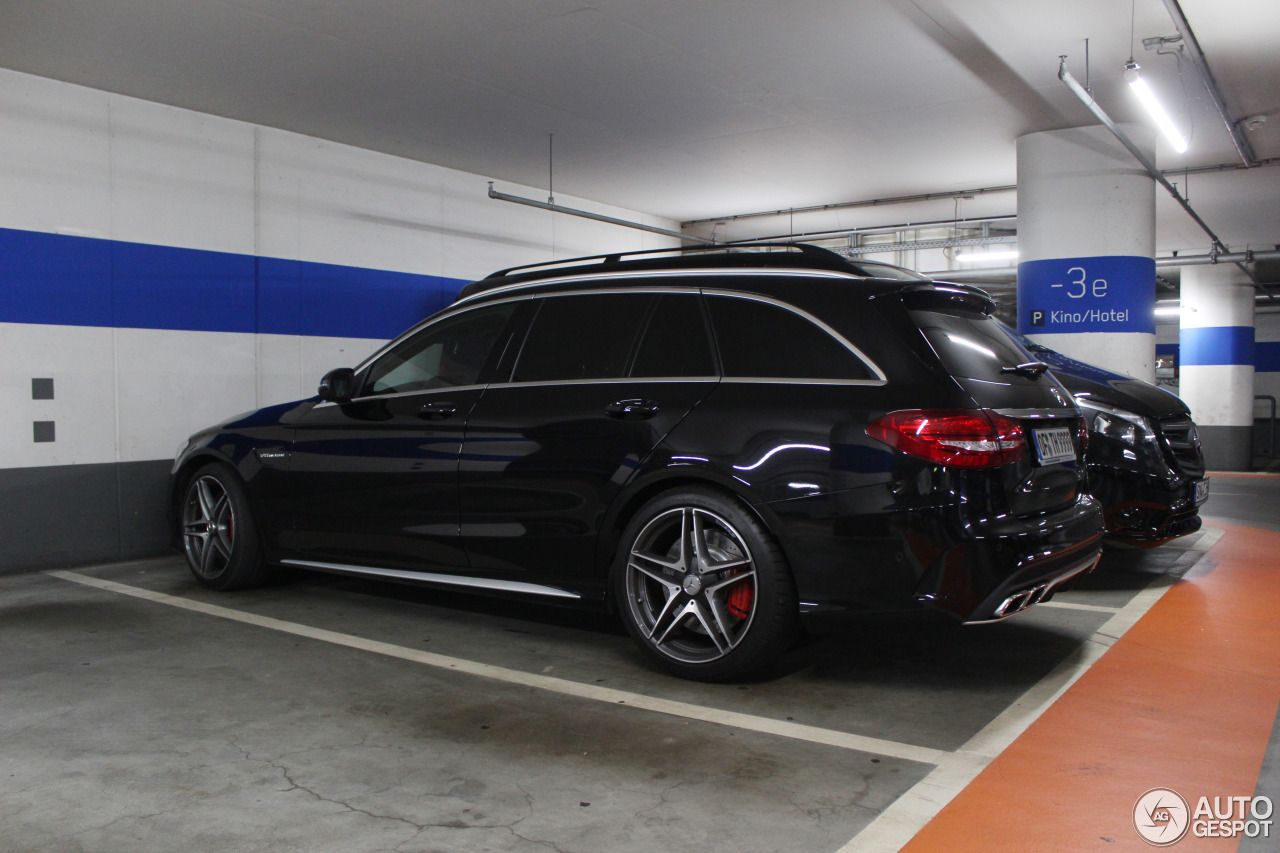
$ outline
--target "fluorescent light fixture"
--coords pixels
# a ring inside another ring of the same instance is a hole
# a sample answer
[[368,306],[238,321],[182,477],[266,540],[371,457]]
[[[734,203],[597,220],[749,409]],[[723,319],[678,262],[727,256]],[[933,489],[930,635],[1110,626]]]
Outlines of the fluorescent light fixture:
[[1177,153],[1186,153],[1189,144],[1174,125],[1170,117],[1143,78],[1138,73],[1139,65],[1131,60],[1125,66],[1124,76],[1138,98]]
[[1172,317],[1192,314],[1197,313],[1197,309],[1192,306],[1182,306],[1178,300],[1167,300],[1162,302],[1158,302],[1154,310],[1155,317]]
[[961,263],[978,263],[1010,260],[1018,258],[1018,251],[1016,250],[998,250],[983,252],[979,252],[961,253],[957,255],[956,260]]

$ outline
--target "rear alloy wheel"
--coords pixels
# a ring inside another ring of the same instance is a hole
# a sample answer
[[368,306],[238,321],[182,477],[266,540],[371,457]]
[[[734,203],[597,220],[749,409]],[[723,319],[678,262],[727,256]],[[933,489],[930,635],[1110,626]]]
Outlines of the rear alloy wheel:
[[732,498],[702,490],[666,495],[646,505],[629,524],[620,552],[615,583],[620,611],[631,635],[647,653],[665,667],[682,676],[703,680],[723,680],[760,668],[787,648],[798,618],[793,584],[780,548],[760,523]]
[[183,546],[189,567],[199,583],[215,589],[228,590],[256,585],[265,579],[265,569],[261,557],[261,549],[243,485],[231,469],[221,464],[210,464],[201,468],[193,475],[186,488],[180,519]]

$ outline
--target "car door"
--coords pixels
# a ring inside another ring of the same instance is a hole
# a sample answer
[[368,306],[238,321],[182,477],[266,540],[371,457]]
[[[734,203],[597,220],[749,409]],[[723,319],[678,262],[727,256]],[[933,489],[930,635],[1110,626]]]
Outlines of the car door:
[[580,581],[593,570],[598,529],[608,506],[663,437],[713,388],[719,380],[698,292],[566,293],[542,297],[507,382],[490,385],[468,419],[460,469],[462,538],[473,568],[494,574],[539,575],[542,580]]
[[457,486],[458,457],[467,415],[483,392],[482,373],[495,364],[516,307],[515,303],[479,307],[447,316],[394,343],[357,374],[354,399],[341,403],[318,403],[298,420],[291,462],[295,512],[294,548],[305,561],[414,570],[429,567],[465,567],[466,555],[459,542]]

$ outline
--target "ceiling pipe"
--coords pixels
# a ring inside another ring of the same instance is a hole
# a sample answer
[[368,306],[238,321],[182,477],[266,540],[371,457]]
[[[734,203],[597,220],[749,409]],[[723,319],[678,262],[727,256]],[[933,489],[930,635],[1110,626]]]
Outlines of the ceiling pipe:
[[493,199],[515,203],[550,211],[658,234],[682,240],[708,245],[715,245],[717,241],[667,229],[563,206],[558,204],[520,197],[496,191],[493,182],[489,182],[488,196]]
[[683,222],[681,227],[690,227],[703,224],[726,222],[742,219],[780,216],[854,208],[971,197],[979,195],[1016,190],[1016,185],[1002,185],[990,187],[882,198],[839,203],[738,214],[700,219]]
[[1230,250],[1208,226],[1144,152],[1135,145],[1131,140],[1096,102],[1093,97],[1070,73],[1066,67],[1066,56],[1061,56],[1058,77],[1099,120],[1144,167],[1152,178],[1167,190],[1170,194],[1212,240],[1215,251],[1224,254]]
[[[685,221],[682,227],[728,222],[740,219],[788,215],[798,213],[821,212],[835,209],[876,206],[955,198],[965,198],[983,194],[1017,190],[1017,185],[1003,185],[969,190],[949,191],[857,201],[753,213],[749,213]],[[846,236],[854,234],[961,223],[976,223],[1016,218],[1016,214],[981,218],[939,220],[890,226],[795,233],[765,237],[753,237],[728,242]],[[1188,175],[1226,172],[1280,165],[1280,156],[1252,161],[1248,164],[1228,163],[1161,171],[1162,175],[1175,178]]]
[[1189,174],[1219,173],[1223,172],[1238,171],[1261,167],[1280,165],[1280,157],[1274,157],[1257,160],[1249,164],[1233,163],[1195,167],[1190,167],[1173,170],[1164,170],[1161,174],[1174,177]]
[[969,247],[1016,243],[1017,239],[1016,235],[926,240],[879,244],[865,244],[857,246],[831,249],[839,254],[846,255],[858,255],[880,253],[944,248]]
[[996,267],[973,269],[927,271],[920,274],[934,280],[954,280],[958,281],[971,280],[982,280],[992,278],[1001,278],[1016,274],[1016,267]]
[[[1262,260],[1280,260],[1280,250],[1253,251],[1197,255],[1178,255],[1156,258],[1155,263],[1156,268],[1164,268],[1225,263],[1250,263]],[[992,268],[960,270],[944,270],[921,273],[929,277],[942,276],[962,276],[968,278],[979,278],[1016,273],[1016,267],[996,267]]]
[[1223,263],[1249,263],[1260,260],[1280,260],[1280,250],[1265,250],[1261,251],[1232,252],[1215,254],[1182,256],[1178,255],[1154,259],[1157,267],[1174,267]]
[[[1066,68],[1066,56],[1061,56],[1058,77],[1130,152],[1144,167],[1152,178],[1164,187],[1187,213],[1212,240],[1211,253],[1218,255],[1230,254],[1228,247],[1222,242],[1164,175],[1156,167],[1153,161],[1140,150],[1096,102],[1091,94],[1079,84]],[[1236,265],[1247,275],[1255,287],[1259,287],[1256,276],[1240,261]],[[1265,291],[1270,299],[1275,298],[1269,291]]]
[[1251,167],[1257,163],[1257,158],[1239,123],[1232,120],[1227,110],[1223,96],[1211,71],[1201,48],[1177,0],[1162,0],[1191,58],[1200,70],[1205,87],[1234,144],[1238,154],[1246,166]]
[[908,222],[895,225],[784,234],[730,241],[726,244],[781,240],[831,239],[861,235],[938,227],[977,225],[1016,220],[1017,214],[1008,214],[983,217]]

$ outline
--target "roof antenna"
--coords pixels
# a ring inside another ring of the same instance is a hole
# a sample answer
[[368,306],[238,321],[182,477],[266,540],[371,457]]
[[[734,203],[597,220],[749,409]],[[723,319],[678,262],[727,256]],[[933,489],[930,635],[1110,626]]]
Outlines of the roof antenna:
[[549,135],[549,177],[548,188],[549,194],[548,199],[548,203],[554,205],[555,201],[553,188],[554,174],[554,132]]

